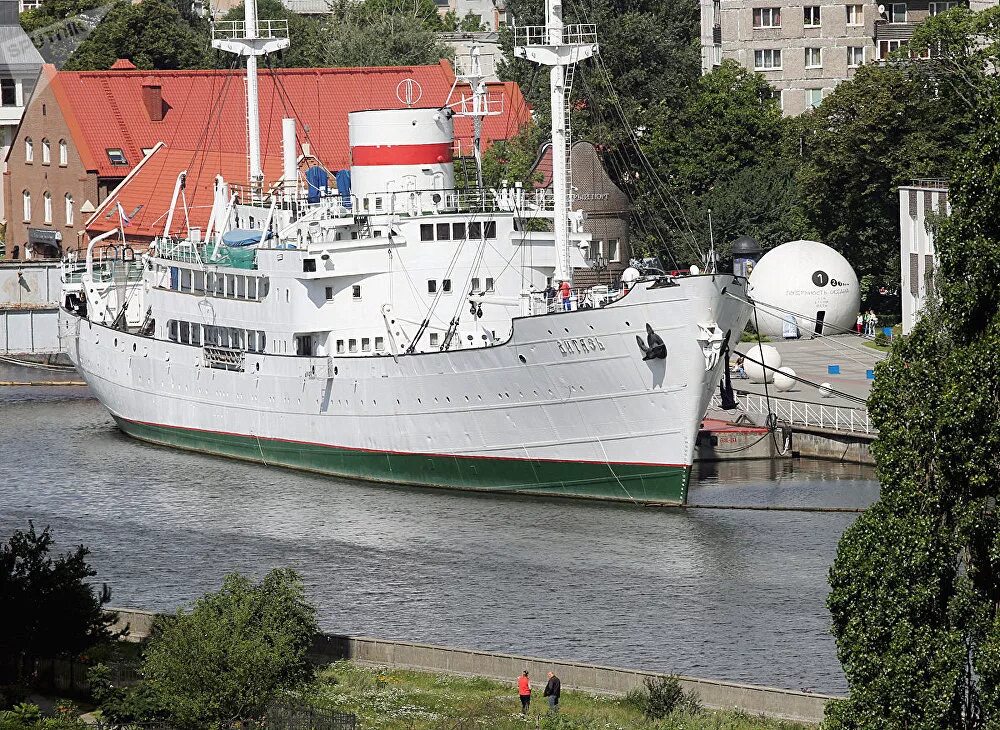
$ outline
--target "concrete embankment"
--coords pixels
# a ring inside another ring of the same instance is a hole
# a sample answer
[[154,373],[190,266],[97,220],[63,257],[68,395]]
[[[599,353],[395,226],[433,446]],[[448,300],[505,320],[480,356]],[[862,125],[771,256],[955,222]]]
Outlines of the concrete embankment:
[[800,457],[826,459],[866,465],[874,465],[875,461],[870,449],[871,445],[877,437],[871,434],[840,432],[834,430],[800,425],[794,425],[792,438],[793,452]]
[[[564,687],[595,693],[620,695],[642,685],[646,677],[659,677],[661,673],[565,661],[389,640],[322,633],[315,643],[313,654],[316,661],[325,662],[347,659],[363,664],[513,681],[525,668],[534,677],[544,677],[546,672],[553,671],[561,678]],[[835,696],[682,676],[680,680],[683,688],[697,692],[703,705],[715,709],[735,709],[776,718],[818,724],[822,719],[825,706]],[[129,625],[129,641],[141,641],[149,635],[155,613],[119,608],[116,629]]]

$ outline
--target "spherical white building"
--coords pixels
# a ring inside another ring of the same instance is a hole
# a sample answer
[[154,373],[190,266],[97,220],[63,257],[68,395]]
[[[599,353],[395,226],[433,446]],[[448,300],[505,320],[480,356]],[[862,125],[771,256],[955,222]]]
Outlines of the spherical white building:
[[832,248],[815,241],[799,240],[783,244],[767,252],[755,265],[749,279],[749,295],[758,303],[757,314],[761,333],[774,338],[789,337],[797,330],[802,337],[814,333],[827,335],[853,332],[860,304],[860,294],[858,278],[848,261]]

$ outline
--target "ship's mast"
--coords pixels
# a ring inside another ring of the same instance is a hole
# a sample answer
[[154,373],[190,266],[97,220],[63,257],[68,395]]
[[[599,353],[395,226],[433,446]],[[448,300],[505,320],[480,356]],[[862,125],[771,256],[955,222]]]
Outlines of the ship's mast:
[[263,174],[261,161],[257,72],[257,57],[289,47],[287,20],[258,21],[256,0],[244,0],[244,21],[222,21],[214,24],[212,44],[214,48],[246,57],[247,136],[248,148],[248,174],[251,191],[254,196],[259,196],[263,189]]
[[551,66],[550,76],[551,127],[554,211],[554,228],[556,252],[555,280],[572,282],[569,250],[569,212],[571,201],[569,174],[571,137],[569,127],[569,103],[573,65],[599,52],[595,25],[564,25],[562,18],[562,0],[546,0],[546,26],[527,26],[515,28],[515,55],[542,65]]

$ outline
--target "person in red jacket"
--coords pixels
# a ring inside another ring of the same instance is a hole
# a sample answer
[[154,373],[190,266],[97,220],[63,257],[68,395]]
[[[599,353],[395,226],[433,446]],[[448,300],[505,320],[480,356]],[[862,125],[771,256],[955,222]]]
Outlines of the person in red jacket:
[[522,714],[527,714],[531,698],[529,676],[528,671],[524,670],[522,674],[518,679],[518,687]]
[[564,280],[560,283],[559,289],[563,303],[564,310],[569,311],[571,307],[570,300],[572,290],[569,282]]

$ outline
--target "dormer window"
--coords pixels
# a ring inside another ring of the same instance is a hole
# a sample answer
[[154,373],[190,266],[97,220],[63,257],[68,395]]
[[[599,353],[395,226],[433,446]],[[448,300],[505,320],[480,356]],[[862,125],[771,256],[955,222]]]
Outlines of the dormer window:
[[112,165],[128,165],[127,160],[122,149],[118,148],[107,148],[106,152]]

